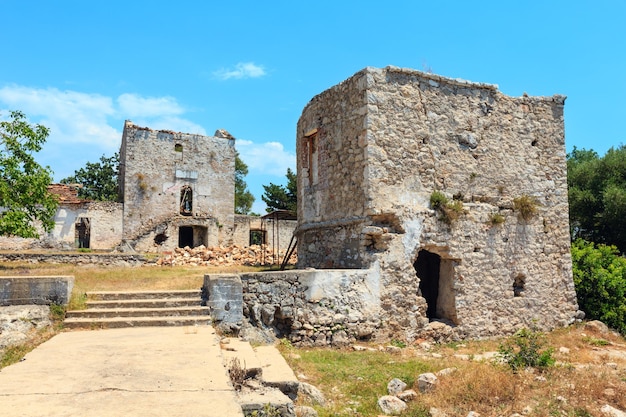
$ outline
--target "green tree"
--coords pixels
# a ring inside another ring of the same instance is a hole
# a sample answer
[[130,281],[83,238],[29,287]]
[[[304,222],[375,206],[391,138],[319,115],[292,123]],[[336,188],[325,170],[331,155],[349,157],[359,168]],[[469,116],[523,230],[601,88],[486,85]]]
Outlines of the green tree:
[[616,247],[588,242],[578,238],[572,245],[573,274],[579,306],[586,314],[587,318],[599,320],[626,335],[626,258],[620,256]]
[[84,168],[81,168],[75,171],[74,175],[63,179],[60,182],[64,184],[72,184],[76,183],[84,185],[78,192],[79,197],[86,199],[101,201],[117,201],[118,197],[118,182],[119,160],[119,154],[117,153],[110,157],[101,156],[99,162],[93,163],[87,162]]
[[567,156],[570,223],[572,239],[580,238],[593,242],[617,246],[622,253],[626,253],[626,146],[622,145],[616,149],[612,148],[601,158],[592,150],[580,150],[576,148]]
[[245,177],[248,173],[248,166],[241,159],[238,152],[236,152],[235,157],[235,213],[238,214],[248,215],[255,200],[255,198],[248,189],[245,181]]
[[269,213],[275,210],[288,210],[294,213],[297,211],[297,176],[289,167],[286,176],[288,181],[286,186],[270,183],[268,186],[264,185],[264,193],[262,199],[267,205],[266,211]]
[[57,206],[57,199],[47,191],[52,179],[52,173],[49,167],[43,167],[34,160],[33,153],[40,151],[48,136],[49,131],[45,126],[28,124],[24,113],[17,111],[11,111],[8,120],[0,122],[0,235],[9,235],[25,237],[38,237],[36,222],[40,222],[46,232],[52,230],[54,223],[53,219]]

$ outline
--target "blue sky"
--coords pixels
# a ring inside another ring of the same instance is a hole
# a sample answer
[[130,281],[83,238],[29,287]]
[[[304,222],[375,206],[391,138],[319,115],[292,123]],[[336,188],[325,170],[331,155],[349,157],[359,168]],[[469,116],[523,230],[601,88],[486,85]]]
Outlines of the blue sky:
[[566,94],[565,118],[567,148],[591,148],[602,154],[611,147],[626,143],[622,121],[626,113],[626,1],[410,1],[228,1],[59,1],[0,0],[2,55],[0,67],[0,118],[15,108],[24,111],[32,122],[42,123],[52,130],[47,143],[37,160],[53,169],[55,181],[70,175],[88,161],[95,162],[103,154],[110,156],[119,148],[124,119],[153,128],[211,135],[221,127],[237,137],[237,148],[250,169],[247,181],[257,200],[253,210],[263,213],[262,184],[284,183],[287,167],[295,168],[295,133],[297,120],[309,99],[367,66],[383,67],[389,65],[426,70],[445,76],[495,84],[508,96]]

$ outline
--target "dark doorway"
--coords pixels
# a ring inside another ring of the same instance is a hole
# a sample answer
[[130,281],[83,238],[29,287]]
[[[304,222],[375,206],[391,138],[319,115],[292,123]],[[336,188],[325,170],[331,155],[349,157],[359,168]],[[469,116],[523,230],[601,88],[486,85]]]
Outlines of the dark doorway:
[[424,297],[427,303],[427,310],[426,314],[429,319],[437,318],[437,302],[439,295],[439,284],[440,274],[441,256],[426,250],[420,250],[417,259],[414,264],[417,276],[420,280],[419,287],[422,297]]
[[183,226],[179,227],[179,248],[183,248],[187,246],[191,247],[195,246],[192,244],[194,243],[193,238],[193,227],[189,226]]
[[90,248],[90,222],[89,218],[79,217],[75,224],[75,242],[77,248]]
[[454,286],[455,276],[455,268],[459,261],[453,259],[442,257],[436,253],[421,248],[414,264],[417,277],[420,279],[419,288],[422,297],[426,300],[427,306],[426,316],[431,320],[438,319],[442,319],[453,324],[458,324]]

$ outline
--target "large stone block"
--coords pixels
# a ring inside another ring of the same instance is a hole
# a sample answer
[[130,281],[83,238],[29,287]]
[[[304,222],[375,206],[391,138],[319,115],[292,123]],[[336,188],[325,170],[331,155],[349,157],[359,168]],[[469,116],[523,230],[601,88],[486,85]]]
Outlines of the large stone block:
[[204,276],[203,297],[206,301],[206,305],[210,307],[210,313],[213,321],[220,327],[234,329],[241,325],[243,318],[243,296],[241,280],[238,275],[230,274],[208,274]]
[[42,305],[59,304],[64,305],[68,303],[74,283],[74,276],[41,276],[19,277],[5,276],[7,277],[0,277],[0,306],[37,304]]

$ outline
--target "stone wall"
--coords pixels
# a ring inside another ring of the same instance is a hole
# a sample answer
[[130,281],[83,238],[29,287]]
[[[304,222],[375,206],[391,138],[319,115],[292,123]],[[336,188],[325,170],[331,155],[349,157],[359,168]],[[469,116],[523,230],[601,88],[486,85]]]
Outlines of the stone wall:
[[74,276],[0,276],[0,306],[23,305],[45,305],[56,304],[63,305],[68,304],[74,283]]
[[111,249],[120,244],[122,235],[122,226],[123,206],[121,203],[109,202],[98,202],[94,201],[80,204],[68,205],[63,205],[58,208],[55,217],[55,224],[54,228],[48,237],[69,247],[77,247],[76,242],[76,223],[79,218],[85,218],[89,219],[90,229],[90,237],[89,248],[99,250]]
[[297,225],[297,221],[293,220],[279,220],[275,222],[273,219],[263,219],[257,216],[235,215],[234,223],[233,244],[245,247],[250,246],[250,231],[265,233],[265,244],[271,247],[275,247],[282,252],[286,251],[290,242]]
[[146,264],[155,264],[158,258],[148,259],[141,255],[124,254],[78,253],[73,254],[51,253],[47,254],[43,253],[25,253],[13,252],[11,253],[0,253],[0,262],[46,263],[57,264],[90,265],[97,265],[121,267],[138,266]]
[[[379,271],[373,270],[298,270],[275,272],[247,273],[238,275],[206,275],[204,287],[207,304],[214,307],[211,314],[219,321],[224,320],[231,324],[240,323],[245,320],[252,325],[270,332],[277,337],[286,337],[294,343],[303,346],[343,346],[358,340],[370,340],[382,334],[383,323],[381,319],[380,300],[381,293]],[[225,307],[227,303],[233,301],[231,295],[233,287],[243,294],[243,316],[239,319],[232,314],[235,308],[235,304]]]
[[[124,212],[124,224],[123,239],[145,250],[172,250],[180,245],[179,239],[189,239],[190,246],[209,245],[227,245],[231,243],[234,224],[234,163],[235,159],[234,140],[229,134],[211,137],[167,131],[159,131],[138,127],[127,121],[125,125],[120,152],[120,188],[123,192]],[[191,197],[188,206],[180,202],[187,188]],[[190,236],[183,238],[179,235],[181,228],[186,228]]]
[[[428,331],[433,320],[448,323],[457,337],[481,337],[510,333],[520,327],[535,323],[543,329],[572,323],[577,307],[571,272],[563,115],[564,96],[511,98],[499,92],[496,86],[450,79],[413,70],[388,67],[384,69],[368,68],[312,99],[299,119],[297,144],[299,183],[298,267],[331,268],[380,268],[381,304],[388,329],[409,341]],[[460,216],[457,221],[442,221],[442,213],[429,205],[433,191],[440,191],[451,201],[456,198]],[[513,203],[521,198],[535,202],[536,214],[523,219]],[[314,166],[317,177],[311,182],[306,166]]]

